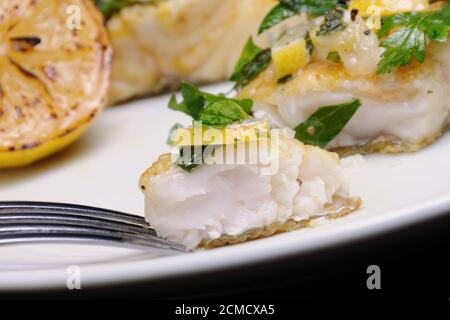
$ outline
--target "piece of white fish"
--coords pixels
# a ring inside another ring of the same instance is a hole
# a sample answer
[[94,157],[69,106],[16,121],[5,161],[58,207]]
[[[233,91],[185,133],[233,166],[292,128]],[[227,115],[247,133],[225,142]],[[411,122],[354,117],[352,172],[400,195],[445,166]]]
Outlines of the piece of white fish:
[[[347,214],[357,209],[361,200],[349,196],[345,180],[342,174],[338,155],[312,146],[306,146],[292,137],[281,136],[278,152],[272,153],[271,149],[259,150],[260,159],[266,159],[256,163],[203,165],[189,172],[172,163],[170,154],[163,155],[141,176],[140,185],[145,195],[146,219],[159,235],[185,245],[190,249],[200,246],[207,247],[215,247],[272,235],[279,232],[294,230],[308,225],[310,218],[324,216],[335,217]],[[261,169],[271,167],[269,174]]]
[[262,19],[277,2],[273,0],[170,0],[151,5],[137,5],[124,8],[107,22],[107,27],[114,50],[113,74],[109,100],[111,104],[139,96],[154,94],[178,84],[183,80],[198,84],[226,80],[230,75],[240,55],[242,48],[250,35],[255,35]]
[[[356,98],[360,99],[362,106],[342,131],[326,148],[346,152],[404,152],[417,150],[433,142],[440,137],[450,122],[450,45],[446,43],[430,43],[427,48],[425,64],[414,62],[387,75],[376,75],[376,69],[384,49],[380,47],[379,40],[374,32],[369,30],[364,20],[359,16],[352,22],[346,13],[348,26],[344,31],[321,37],[313,38],[315,48],[310,62],[293,74],[291,79],[284,83],[277,83],[275,68],[273,64],[237,94],[239,98],[252,98],[255,102],[254,110],[256,118],[267,118],[280,127],[286,126],[294,128],[305,120],[320,107],[340,104]],[[338,51],[343,62],[335,63],[327,60],[327,55],[334,50]]]

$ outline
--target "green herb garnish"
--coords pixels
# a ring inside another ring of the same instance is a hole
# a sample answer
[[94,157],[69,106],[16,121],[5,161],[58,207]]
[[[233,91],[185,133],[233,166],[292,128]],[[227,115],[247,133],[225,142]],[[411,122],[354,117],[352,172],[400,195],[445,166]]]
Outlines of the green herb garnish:
[[304,122],[294,129],[296,133],[295,137],[299,140],[306,144],[318,146],[323,148],[335,138],[343,129],[359,108],[362,105],[358,98],[347,103],[331,106],[323,107],[319,109]]
[[245,66],[253,61],[257,55],[263,51],[264,50],[254,44],[252,37],[250,37],[244,47],[240,57],[235,67],[232,75],[231,78],[232,81],[236,81],[240,76]]
[[259,34],[260,34],[285,20],[298,14],[302,12],[308,13],[313,16],[319,16],[324,14],[330,10],[336,7],[340,3],[344,1],[340,0],[278,0],[279,4],[272,9],[267,15],[264,19],[259,29]]
[[[450,29],[450,3],[447,3],[440,11],[432,12],[418,12],[397,14],[383,19],[383,24],[378,33],[378,37],[382,38],[388,35],[380,44],[386,49],[378,66],[377,74],[386,74],[394,71],[399,67],[403,67],[407,65],[414,59],[420,63],[424,63],[426,55],[425,51],[427,43],[432,41],[443,42],[447,42]],[[395,31],[389,35],[388,34],[393,30]]]
[[213,103],[206,106],[204,110],[200,115],[200,120],[203,126],[218,128],[223,128],[228,125],[235,122],[240,121],[251,118],[238,104],[230,99],[231,100],[224,100]]
[[[183,97],[183,101],[178,102],[175,94],[170,98],[169,105],[170,109],[183,112],[192,117],[196,121],[201,120],[207,108],[215,103],[214,110],[230,108],[237,109],[236,114],[240,114],[243,120],[251,114],[251,110],[253,105],[253,101],[249,99],[240,100],[227,98],[225,95],[215,95],[201,91],[195,86],[184,81],[181,85],[181,94]],[[223,121],[226,122],[225,115]]]
[[345,10],[346,6],[342,5],[338,5],[333,9],[327,12],[324,17],[324,21],[321,25],[319,31],[317,32],[317,36],[324,36],[328,35],[333,32],[337,31],[341,31],[345,29],[347,25],[343,20]]
[[310,55],[312,55],[314,48],[310,34],[310,32],[307,32],[305,39],[306,45],[307,50],[309,51]]
[[337,51],[331,51],[333,52],[329,52],[327,56],[327,60],[328,60],[335,63],[340,63],[342,61],[341,57]]
[[276,25],[277,25],[285,20],[298,14],[298,12],[290,7],[280,3],[271,10],[266,16],[263,20],[259,28],[258,33],[259,34],[260,34]]
[[230,80],[235,82],[235,89],[241,88],[247,84],[256,77],[263,71],[268,67],[272,58],[271,55],[271,49],[264,49],[260,48],[254,44],[254,43],[251,37],[245,46],[243,50],[240,58],[230,79]]
[[[201,125],[220,129],[225,127],[230,124],[247,119],[251,119],[250,112],[253,102],[252,100],[243,100],[229,99],[222,95],[214,95],[203,92],[194,86],[188,83],[182,83],[182,89],[183,101],[178,103],[174,94],[169,103],[169,108],[175,110],[184,112],[193,117],[194,121],[200,121]],[[304,122],[295,128],[296,138],[304,143],[324,147],[339,134],[361,105],[360,100],[356,99],[346,103],[333,106],[323,107],[319,109]],[[180,148],[180,155],[176,164],[185,170],[189,172],[203,163],[203,154],[207,146],[186,146]],[[168,142],[172,143],[173,132],[182,126],[177,123],[171,130]],[[188,160],[183,156],[187,151],[189,147],[190,154]]]
[[179,148],[179,157],[175,163],[184,170],[188,172],[192,172],[196,168],[204,163],[204,159],[203,155],[207,146],[183,146]]
[[[192,117],[194,121],[200,121],[201,126],[211,127],[221,129],[232,123],[252,118],[251,117],[251,109],[253,105],[253,101],[249,99],[240,100],[227,98],[225,95],[215,95],[200,91],[197,87],[185,82],[181,84],[182,101],[178,102],[175,95],[172,95],[168,105],[170,109],[183,112]],[[176,163],[180,167],[189,172],[203,164],[203,156],[206,149],[209,152],[208,146],[184,146],[179,149],[180,155]],[[177,123],[172,128],[169,134],[168,144],[173,145],[173,135],[176,129],[183,127]],[[186,152],[191,152],[187,156]]]

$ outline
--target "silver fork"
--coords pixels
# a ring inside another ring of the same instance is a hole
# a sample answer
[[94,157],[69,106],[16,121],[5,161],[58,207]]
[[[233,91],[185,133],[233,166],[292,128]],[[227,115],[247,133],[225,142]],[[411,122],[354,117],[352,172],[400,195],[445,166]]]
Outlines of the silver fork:
[[36,202],[0,202],[0,245],[5,245],[15,243],[46,242],[84,242],[129,247],[144,248],[160,255],[172,255],[186,252],[186,247],[164,239],[157,236],[154,230],[149,227],[144,218],[137,216],[115,211],[92,207],[71,204]]

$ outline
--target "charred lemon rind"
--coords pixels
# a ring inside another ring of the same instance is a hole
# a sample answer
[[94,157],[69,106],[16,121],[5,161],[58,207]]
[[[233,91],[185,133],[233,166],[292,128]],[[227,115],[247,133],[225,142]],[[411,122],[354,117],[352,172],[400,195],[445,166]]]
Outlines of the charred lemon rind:
[[18,150],[6,151],[0,151],[0,169],[6,169],[24,167],[32,164],[47,157],[57,153],[68,147],[70,145],[83,135],[88,128],[90,124],[87,123],[53,140],[40,144],[36,144],[33,146],[28,148],[25,146]]

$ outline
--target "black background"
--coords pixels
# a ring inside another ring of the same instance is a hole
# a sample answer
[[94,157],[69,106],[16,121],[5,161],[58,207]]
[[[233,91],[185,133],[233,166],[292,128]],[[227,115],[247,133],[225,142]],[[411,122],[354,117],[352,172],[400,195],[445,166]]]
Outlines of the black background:
[[[207,301],[211,303],[235,303],[243,300],[254,303],[284,303],[291,299],[307,299],[330,300],[354,298],[359,299],[371,299],[394,298],[399,299],[434,298],[448,301],[450,297],[450,214],[437,219],[360,241],[305,255],[287,257],[280,260],[203,275],[158,282],[129,284],[106,288],[84,289],[77,291],[26,293],[9,293],[0,297],[8,299],[94,299],[98,298],[129,299],[169,299],[173,302],[155,304],[160,308],[168,308],[179,301],[185,301],[193,305]],[[381,290],[368,290],[366,283],[368,276],[366,270],[369,265],[378,265],[381,269]]]

